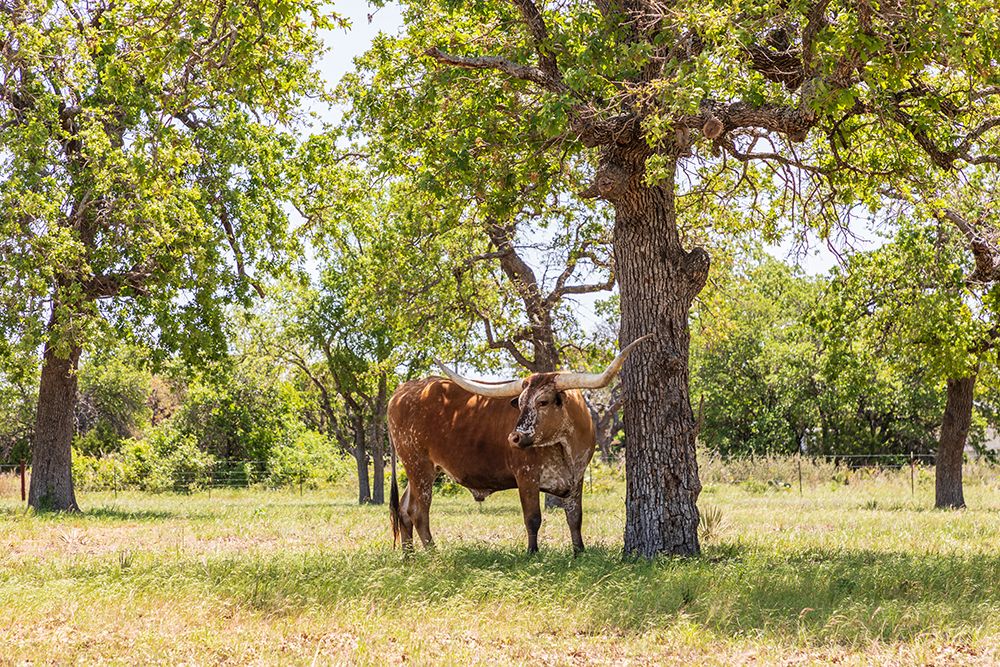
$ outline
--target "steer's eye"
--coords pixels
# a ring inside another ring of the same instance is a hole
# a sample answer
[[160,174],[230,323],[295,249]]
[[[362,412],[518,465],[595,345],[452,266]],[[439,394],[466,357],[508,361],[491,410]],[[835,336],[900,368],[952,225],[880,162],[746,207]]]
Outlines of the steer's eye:
[[542,400],[537,403],[538,408],[539,407],[544,407],[548,405],[550,401],[546,400]]

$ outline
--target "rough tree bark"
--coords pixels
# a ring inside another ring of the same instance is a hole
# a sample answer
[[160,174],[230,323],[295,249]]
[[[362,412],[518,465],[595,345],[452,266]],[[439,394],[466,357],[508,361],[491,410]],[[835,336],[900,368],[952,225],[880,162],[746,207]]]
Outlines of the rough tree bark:
[[351,415],[354,442],[352,453],[355,457],[358,476],[358,487],[359,491],[358,500],[359,504],[368,504],[372,503],[371,487],[369,479],[368,462],[368,454],[366,444],[366,431],[364,419],[361,415]]
[[621,373],[624,395],[625,450],[627,478],[625,554],[650,558],[659,554],[694,555],[699,554],[697,499],[701,489],[695,452],[695,422],[688,396],[689,309],[693,299],[706,283],[709,265],[708,253],[699,248],[689,253],[683,249],[677,229],[672,170],[660,184],[651,188],[644,183],[644,161],[620,157],[620,148],[602,156],[601,172],[612,177],[604,182],[601,193],[615,205],[614,248],[621,299],[620,347],[652,332],[656,337],[628,359]]
[[943,418],[935,467],[935,508],[965,508],[962,477],[964,450],[972,421],[973,400],[976,375],[971,374],[965,377],[947,380],[947,400]]
[[75,427],[74,419],[77,396],[77,369],[81,351],[79,347],[73,347],[66,358],[59,356],[54,347],[47,342],[44,352],[39,392],[35,437],[32,454],[31,480],[28,505],[37,510],[79,511],[73,487],[71,450]]

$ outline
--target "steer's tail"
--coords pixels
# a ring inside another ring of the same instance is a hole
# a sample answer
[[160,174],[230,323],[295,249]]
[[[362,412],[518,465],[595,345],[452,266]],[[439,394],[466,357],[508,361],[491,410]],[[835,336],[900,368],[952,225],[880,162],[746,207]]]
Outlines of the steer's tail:
[[391,480],[389,504],[391,522],[393,533],[393,546],[395,549],[400,533],[399,529],[400,523],[400,505],[399,492],[396,474],[396,449],[390,432],[389,438],[390,442],[391,476]]

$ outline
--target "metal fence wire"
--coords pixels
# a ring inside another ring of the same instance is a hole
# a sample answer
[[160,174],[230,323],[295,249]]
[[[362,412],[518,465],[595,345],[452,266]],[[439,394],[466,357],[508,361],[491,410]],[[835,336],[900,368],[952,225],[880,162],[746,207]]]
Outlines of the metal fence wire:
[[[324,477],[313,468],[270,467],[265,460],[220,460],[207,465],[189,469],[165,471],[149,470],[129,470],[118,460],[110,457],[101,461],[101,465],[95,469],[74,470],[74,486],[80,491],[112,491],[182,492],[187,493],[227,488],[232,489],[251,488],[298,489],[301,494],[307,488],[315,488],[324,485]],[[31,467],[25,462],[10,464],[0,464],[0,497],[8,497],[20,494],[24,500],[30,484]]]
[[[329,476],[315,468],[275,467],[263,460],[220,460],[207,465],[166,472],[126,470],[121,461],[111,457],[101,460],[99,467],[73,471],[77,490],[117,493],[121,491],[193,493],[204,492],[211,494],[213,489],[255,489],[296,490],[301,494],[307,489],[328,488],[337,477],[331,469]],[[801,496],[807,489],[828,481],[845,483],[849,476],[890,473],[907,475],[911,493],[915,495],[918,477],[933,466],[936,455],[932,453],[884,454],[805,454],[789,456],[723,457],[709,453],[699,452],[699,464],[704,482],[779,486],[786,489],[796,488]],[[30,465],[26,462],[0,464],[0,497],[25,499],[30,485]],[[587,474],[593,488],[593,470]]]

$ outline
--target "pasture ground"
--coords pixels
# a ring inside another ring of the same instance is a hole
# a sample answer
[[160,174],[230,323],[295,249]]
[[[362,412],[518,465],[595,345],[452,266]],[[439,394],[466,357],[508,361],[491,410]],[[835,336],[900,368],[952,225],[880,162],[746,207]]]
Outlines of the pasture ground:
[[801,498],[796,490],[757,484],[707,483],[699,504],[721,515],[704,538],[704,557],[623,563],[620,555],[625,485],[612,475],[599,475],[585,497],[585,555],[573,559],[562,512],[546,512],[540,555],[524,556],[524,535],[515,493],[496,494],[479,507],[468,494],[434,499],[431,520],[439,549],[404,560],[392,547],[386,507],[356,507],[349,486],[319,491],[238,490],[196,494],[82,493],[80,516],[36,515],[26,512],[8,488],[0,494],[0,663],[93,663],[472,664],[723,664],[1000,664],[1000,480],[989,473],[967,485],[967,511],[931,511],[932,483],[924,472],[912,497],[907,476],[864,478],[812,485]]

